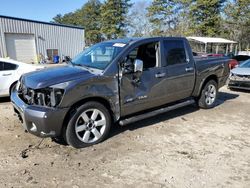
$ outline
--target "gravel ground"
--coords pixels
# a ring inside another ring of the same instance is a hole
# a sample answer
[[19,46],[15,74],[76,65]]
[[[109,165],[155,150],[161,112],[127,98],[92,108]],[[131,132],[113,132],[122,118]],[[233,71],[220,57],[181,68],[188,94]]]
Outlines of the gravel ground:
[[79,150],[53,142],[49,139],[42,140],[30,134],[25,133],[13,111],[9,99],[0,99],[0,144],[0,187],[117,187],[183,187],[187,188],[216,187],[250,187],[250,93],[229,90],[222,88],[219,95],[218,105],[214,109],[208,110],[201,110],[194,106],[185,107],[165,114],[123,127],[114,127],[109,138],[100,144]]

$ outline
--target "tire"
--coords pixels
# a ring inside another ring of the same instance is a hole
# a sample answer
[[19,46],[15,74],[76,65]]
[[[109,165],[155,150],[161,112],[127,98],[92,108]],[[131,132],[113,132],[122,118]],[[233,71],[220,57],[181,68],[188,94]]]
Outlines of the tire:
[[101,104],[97,102],[88,102],[77,108],[77,109],[73,116],[71,117],[67,127],[65,133],[66,142],[70,145],[75,148],[81,148],[93,145],[99,143],[105,139],[108,135],[111,127],[111,119],[110,114],[106,107]]
[[200,98],[198,100],[198,106],[204,109],[209,109],[214,107],[216,103],[218,92],[218,85],[215,80],[211,80],[206,83],[206,84],[203,88],[201,92]]
[[10,97],[13,90],[16,86],[17,85],[17,81],[13,83],[10,87],[9,91],[9,95]]

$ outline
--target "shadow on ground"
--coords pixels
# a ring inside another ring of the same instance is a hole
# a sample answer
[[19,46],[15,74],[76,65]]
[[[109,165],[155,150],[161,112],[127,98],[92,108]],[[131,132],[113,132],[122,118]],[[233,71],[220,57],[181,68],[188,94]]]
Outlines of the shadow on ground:
[[[108,139],[121,133],[128,130],[132,131],[149,126],[153,126],[155,124],[174,118],[179,117],[183,118],[184,121],[186,119],[183,116],[187,114],[192,113],[199,110],[199,108],[195,103],[194,105],[190,105],[182,108],[171,111],[158,115],[154,117],[148,118],[122,127],[117,124],[115,124],[112,128]],[[238,97],[240,95],[236,94],[228,93],[224,92],[220,92],[218,98],[218,100],[216,106],[222,105],[224,103],[229,100],[232,100]],[[55,142],[61,145],[67,145],[64,140],[65,139],[59,138],[57,139],[51,139]],[[7,102],[10,99],[5,99],[3,100]]]
[[240,96],[238,95],[240,94],[236,94],[224,92],[219,92],[218,100],[217,101],[216,106],[218,106],[229,100],[232,100]]
[[112,130],[109,137],[112,137],[117,135],[127,130],[133,131],[137,129],[143,128],[149,126],[155,126],[153,125],[161,122],[166,121],[173,118],[180,117],[187,114],[192,113],[200,109],[195,105],[191,105],[189,106],[188,106],[175,110],[161,114],[154,117],[149,118],[133,123],[127,125],[122,127],[123,126],[115,125]]
[[[184,116],[184,115],[195,112],[195,111],[199,110],[199,108],[196,104],[188,106],[182,108],[164,113],[144,120],[129,124],[129,125],[122,127],[118,125],[113,127],[113,129],[112,129],[109,137],[112,137],[125,131],[128,130],[132,131],[138,129],[149,126],[153,126],[153,125],[161,122],[166,121],[173,118],[180,117]],[[240,96],[237,94],[228,93],[224,92],[219,92],[218,100],[216,106],[221,105],[225,102],[229,100],[235,99],[236,98]]]
[[245,90],[247,89],[243,90],[245,89],[238,89],[232,88],[229,90],[236,92],[246,93],[250,93],[250,90]]
[[0,103],[3,103],[10,102],[10,97],[0,97]]
[[[184,121],[185,119],[183,116],[187,114],[192,113],[200,109],[199,108],[196,104],[193,105],[187,106],[182,108],[171,111],[158,115],[154,117],[148,118],[144,120],[139,121],[122,127],[117,124],[115,124],[112,128],[110,133],[108,139],[112,137],[120,134],[123,132],[128,130],[131,131],[149,126],[153,126],[153,125],[161,122],[166,121],[173,118],[180,117],[182,117]],[[236,94],[228,93],[224,92],[220,92],[218,98],[218,100],[216,106],[221,105],[225,102],[229,100],[232,100],[238,97],[240,95]],[[65,145],[67,144],[60,139],[61,141],[55,140],[53,140],[59,144]]]

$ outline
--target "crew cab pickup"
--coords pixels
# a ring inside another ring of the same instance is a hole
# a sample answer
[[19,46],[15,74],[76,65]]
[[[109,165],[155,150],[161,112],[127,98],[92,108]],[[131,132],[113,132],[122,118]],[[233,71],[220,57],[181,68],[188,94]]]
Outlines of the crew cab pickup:
[[25,130],[40,137],[64,138],[67,143],[73,147],[80,148],[99,143],[107,137],[112,125],[124,125],[157,115],[177,108],[196,103],[202,108],[208,109],[215,106],[219,88],[224,85],[229,75],[229,59],[221,57],[206,57],[194,59],[189,43],[185,38],[159,37],[155,38],[140,38],[118,39],[99,43],[85,50],[73,59],[69,59],[69,65],[51,68],[27,74],[21,77],[11,95],[11,100]]

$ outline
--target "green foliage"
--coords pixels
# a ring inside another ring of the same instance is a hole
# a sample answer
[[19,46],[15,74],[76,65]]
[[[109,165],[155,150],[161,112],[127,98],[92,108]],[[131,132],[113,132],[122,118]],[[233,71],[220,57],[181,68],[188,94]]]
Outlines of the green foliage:
[[126,29],[127,23],[126,16],[132,4],[130,4],[130,0],[107,0],[103,5],[101,8],[101,31],[106,39],[116,38],[123,37],[126,35]]
[[71,12],[69,13],[68,13],[62,16],[63,15],[59,14],[54,17],[52,22],[62,24],[75,25],[79,25],[79,21],[80,20],[76,19],[77,15],[75,12]]
[[98,0],[89,0],[80,8],[73,12],[68,13],[64,15],[59,14],[53,18],[53,21],[57,23],[83,26],[85,30],[85,35],[87,46],[98,42],[104,39],[109,39],[130,36],[188,36],[192,35],[199,36],[208,36],[223,37],[240,42],[240,44],[247,46],[250,41],[250,0],[149,0],[136,0],[133,6],[129,0],[105,0],[101,2]]
[[101,35],[100,28],[101,30],[100,17],[100,12],[101,4],[99,0],[89,0],[87,3],[82,6],[82,8],[70,13],[68,13],[64,15],[58,14],[55,18],[54,16],[53,21],[56,23],[65,24],[76,25],[84,27],[85,31],[85,36],[87,45],[93,44],[101,41]]
[[247,46],[250,41],[250,1],[248,0],[234,0],[236,1],[231,1],[227,3],[224,10],[225,16],[223,31],[225,37],[226,36],[233,40],[237,41],[241,44],[243,49],[247,47]]
[[176,26],[177,22],[177,18],[179,9],[179,2],[176,0],[153,0],[152,4],[148,7],[148,13],[149,19],[153,26],[152,36],[153,35],[163,35],[170,34],[172,29],[173,30],[174,30]]
[[190,28],[193,32],[195,34],[199,36],[218,36],[220,33],[220,29],[221,17],[220,13],[222,8],[225,1],[226,0],[196,0],[198,1],[193,1],[190,6],[190,18],[191,24]]
[[101,27],[100,21],[101,17],[100,18],[101,10],[101,5],[102,5],[99,0],[89,0],[82,8],[79,12],[79,17],[78,15],[80,25],[82,25],[83,26],[85,30],[86,42],[88,44],[93,44],[101,41],[101,37],[102,35],[100,31]]

